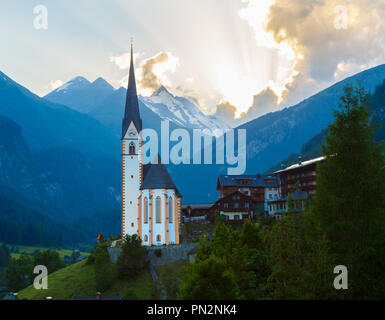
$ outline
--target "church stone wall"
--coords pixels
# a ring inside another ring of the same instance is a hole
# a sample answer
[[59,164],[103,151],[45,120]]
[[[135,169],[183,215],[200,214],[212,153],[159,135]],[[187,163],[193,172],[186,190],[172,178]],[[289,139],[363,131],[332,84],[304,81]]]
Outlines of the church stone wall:
[[[184,244],[155,247],[147,247],[148,251],[149,251],[148,256],[150,263],[155,266],[160,265],[168,264],[180,260],[187,260],[191,257],[187,254],[194,249],[197,244],[191,243],[182,243]],[[116,263],[121,252],[121,248],[108,248],[109,253],[111,262]],[[157,257],[155,254],[155,250],[161,250],[161,256]]]

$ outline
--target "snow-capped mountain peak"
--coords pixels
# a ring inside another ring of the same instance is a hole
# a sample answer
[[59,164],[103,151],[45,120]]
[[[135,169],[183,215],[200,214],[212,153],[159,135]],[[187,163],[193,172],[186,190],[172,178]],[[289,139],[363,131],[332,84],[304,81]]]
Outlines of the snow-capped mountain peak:
[[78,76],[65,83],[61,86],[50,93],[57,92],[55,93],[61,92],[65,93],[68,90],[73,89],[77,89],[82,88],[89,85],[90,83],[87,79],[81,76]]
[[64,104],[77,111],[85,113],[89,112],[102,100],[114,92],[115,89],[106,81],[102,78],[98,78],[92,83],[84,77],[78,76],[67,82],[60,87],[46,95],[44,98],[52,102]]
[[[166,87],[162,86],[150,96],[146,97],[139,96],[139,98],[146,106],[163,120],[168,120],[181,127],[192,129],[199,129],[203,130],[209,134],[219,135],[223,133],[223,130],[228,129],[228,125],[211,116],[204,114],[194,102],[184,97],[179,97],[169,92]],[[117,91],[127,90],[122,87],[116,90],[106,81],[102,78],[98,78],[92,83],[83,77],[78,76],[45,96],[46,99],[56,103],[60,103],[68,106],[80,112],[89,113],[99,106],[101,100],[102,101]]]
[[226,125],[224,128],[223,124],[202,112],[197,105],[188,99],[183,97],[178,97],[169,92],[163,85],[159,89],[154,92],[152,96],[148,97],[140,97],[141,101],[154,112],[163,120],[167,120],[172,121],[181,126],[188,128],[203,130],[211,134],[218,135],[222,133],[224,129],[228,128]]
[[171,94],[163,85],[157,89],[152,95],[152,97],[164,95],[171,95]]

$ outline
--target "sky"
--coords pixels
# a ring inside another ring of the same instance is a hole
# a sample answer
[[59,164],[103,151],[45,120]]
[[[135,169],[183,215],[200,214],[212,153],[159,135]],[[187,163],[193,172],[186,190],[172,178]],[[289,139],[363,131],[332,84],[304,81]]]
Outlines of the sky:
[[[384,46],[385,42],[385,1],[381,0],[134,0],[16,0],[1,0],[0,5],[0,44],[0,70],[36,94],[43,96],[55,88],[77,76],[83,76],[92,81],[101,76],[117,88],[127,83],[128,54],[132,37],[134,42],[136,73],[140,94],[149,95],[161,85],[166,86],[173,94],[193,99],[206,114],[215,114],[231,121],[235,118],[251,118],[295,104],[345,77],[385,62]],[[45,20],[40,10],[35,6],[45,6],[47,15]],[[48,28],[40,28],[46,20]]]

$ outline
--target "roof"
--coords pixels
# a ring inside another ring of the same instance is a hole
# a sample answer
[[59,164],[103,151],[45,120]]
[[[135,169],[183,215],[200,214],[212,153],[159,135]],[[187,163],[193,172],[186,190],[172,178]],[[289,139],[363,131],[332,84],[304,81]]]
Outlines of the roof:
[[222,198],[220,198],[213,204],[213,208],[214,206],[216,207],[221,203],[227,201],[228,201],[229,198],[233,198],[236,195],[240,196],[240,199],[238,200],[243,200],[241,201],[247,200],[255,203],[256,201],[250,196],[243,193],[239,191],[236,191],[229,194]]
[[215,204],[213,203],[199,203],[197,204],[186,204],[182,205],[182,207],[183,209],[189,207],[193,209],[201,209],[210,208]]
[[142,129],[142,121],[140,117],[139,107],[137,93],[135,75],[134,66],[133,49],[131,45],[131,55],[129,76],[125,107],[125,112],[124,117],[122,123],[122,137],[123,139],[129,126],[132,121],[139,133]]
[[[236,186],[241,188],[244,187],[277,187],[279,186],[278,181],[276,176],[270,175],[263,175],[257,174],[259,175],[225,175],[219,176],[218,181],[218,183],[222,186]],[[244,184],[240,183],[240,180],[250,180],[250,184]],[[270,179],[273,179],[277,181],[276,183],[269,182],[265,181]]]
[[177,188],[173,182],[165,166],[161,162],[160,156],[158,154],[157,164],[153,163],[151,164],[143,165],[143,182],[140,188],[141,190],[146,189],[176,189],[177,196],[181,196]]
[[286,168],[275,172],[275,174],[291,170],[296,169],[302,167],[308,166],[313,164],[324,160],[326,158],[322,156],[322,157],[315,158],[307,161],[302,161],[304,162],[294,164]]

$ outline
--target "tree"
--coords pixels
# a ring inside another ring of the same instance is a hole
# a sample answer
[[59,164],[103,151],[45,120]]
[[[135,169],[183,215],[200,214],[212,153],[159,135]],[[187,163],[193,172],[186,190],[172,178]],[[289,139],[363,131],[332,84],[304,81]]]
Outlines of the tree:
[[70,259],[71,259],[70,262],[71,260],[71,264],[73,264],[77,262],[80,256],[80,254],[79,250],[76,250],[72,251]]
[[148,263],[147,258],[147,249],[142,246],[140,238],[136,235],[131,236],[127,235],[124,240],[122,247],[122,251],[119,257],[117,262],[117,266],[118,274],[119,278],[131,279],[141,273]]
[[104,291],[110,288],[116,278],[115,273],[115,269],[110,259],[109,254],[105,246],[98,246],[95,250],[94,256],[95,258],[94,264],[95,274],[96,286],[98,291]]
[[167,299],[170,300],[174,300],[177,298],[180,284],[181,282],[180,275],[176,273],[175,268],[171,265],[164,265],[162,269],[158,275],[161,280],[158,284],[159,287],[163,287],[165,291],[167,294]]
[[369,95],[360,88],[347,87],[341,101],[339,110],[335,111],[335,122],[329,126],[329,134],[326,139],[326,144],[322,150],[327,159],[318,166],[317,189],[317,195],[313,209],[320,223],[321,227],[325,232],[331,248],[331,252],[335,255],[334,265],[345,265],[349,272],[349,290],[340,293],[340,297],[353,298],[384,298],[385,290],[385,276],[383,271],[385,266],[385,160],[383,144],[375,142],[374,135],[376,127],[370,123],[369,106]]
[[33,260],[34,266],[41,265],[47,266],[48,272],[50,274],[64,267],[65,267],[65,265],[63,261],[62,261],[58,252],[50,249],[46,249],[48,250],[38,252],[34,255]]
[[197,261],[192,263],[188,263],[186,267],[182,271],[183,279],[180,288],[178,298],[184,300],[209,300],[226,299],[230,300],[239,299],[239,291],[233,270],[228,269],[224,260],[214,255],[210,255],[207,259]]
[[270,255],[269,261],[272,271],[268,278],[267,288],[270,296],[274,299],[326,299],[333,298],[334,290],[332,286],[333,280],[333,274],[332,257],[329,252],[326,239],[313,214],[308,212],[298,213],[293,213],[287,215],[283,220],[277,221],[267,236]]
[[[196,298],[200,294],[205,296],[209,299],[226,299],[230,296],[239,299],[254,299],[264,297],[266,280],[269,274],[269,267],[267,263],[267,254],[260,237],[260,230],[258,226],[250,221],[246,221],[240,230],[234,229],[230,226],[225,225],[220,219],[216,219],[215,235],[209,242],[205,235],[200,240],[200,245],[194,262],[187,265],[184,272],[180,289],[180,297],[185,298],[190,297],[188,291],[195,292]],[[203,283],[213,281],[225,281],[226,276],[232,287],[231,291],[227,286],[222,285],[208,292]],[[207,263],[216,263],[219,269],[215,272]],[[195,279],[202,277],[202,282]]]
[[4,279],[6,283],[7,288],[12,291],[16,292],[28,286],[32,282],[33,274],[33,265],[31,259],[26,255],[22,255],[18,258],[12,258],[9,263],[4,273]]
[[11,258],[10,251],[7,245],[6,244],[2,244],[0,247],[0,268],[2,267],[6,267],[8,264]]

